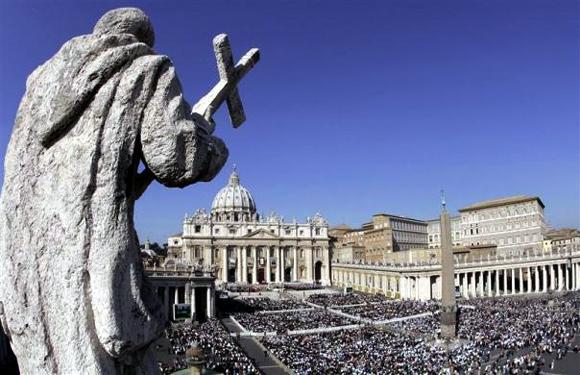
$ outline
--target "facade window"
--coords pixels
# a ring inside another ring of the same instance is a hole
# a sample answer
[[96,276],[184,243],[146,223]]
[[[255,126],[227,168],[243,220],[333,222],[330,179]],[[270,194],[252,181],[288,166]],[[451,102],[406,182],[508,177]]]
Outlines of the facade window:
[[196,233],[200,233],[201,231],[201,225],[195,225],[194,228],[194,232]]
[[320,228],[316,228],[315,230],[315,234],[318,235],[320,235],[321,231],[320,232]]
[[291,234],[291,230],[290,229],[286,229],[285,232],[286,235],[290,235]]
[[251,234],[252,233],[252,229],[247,229],[247,234]]
[[230,228],[229,230],[229,234],[236,234],[236,229],[234,228]]
[[273,234],[276,232],[274,231],[276,230],[272,229],[269,231]]
[[220,232],[219,228],[215,228],[214,232],[216,233],[214,234],[219,234]]

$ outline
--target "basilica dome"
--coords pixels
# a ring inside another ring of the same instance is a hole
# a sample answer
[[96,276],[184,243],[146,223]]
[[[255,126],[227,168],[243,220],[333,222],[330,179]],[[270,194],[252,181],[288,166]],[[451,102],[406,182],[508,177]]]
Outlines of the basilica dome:
[[219,191],[214,198],[211,209],[211,213],[214,218],[219,217],[228,220],[240,220],[244,218],[248,219],[256,213],[256,206],[253,198],[250,192],[240,184],[239,175],[235,169],[230,176],[228,184]]

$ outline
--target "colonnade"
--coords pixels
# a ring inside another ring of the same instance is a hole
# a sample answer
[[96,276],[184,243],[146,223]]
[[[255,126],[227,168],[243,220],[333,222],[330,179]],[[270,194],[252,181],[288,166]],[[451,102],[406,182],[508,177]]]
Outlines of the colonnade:
[[196,286],[190,282],[183,285],[168,285],[155,287],[156,294],[160,297],[164,305],[164,310],[168,318],[175,319],[174,305],[183,304],[190,304],[190,317],[195,320],[203,316],[208,318],[215,317],[215,288],[213,284],[208,286]]
[[556,264],[533,265],[509,267],[493,270],[476,270],[455,272],[455,283],[458,287],[460,295],[465,298],[481,297],[504,296],[532,293],[545,293],[549,291],[559,291],[580,290],[580,263],[554,263]]
[[[549,291],[561,291],[580,290],[580,258],[574,259],[560,259],[549,262],[526,262],[510,264],[498,264],[494,267],[463,267],[455,269],[455,278],[456,294],[464,298],[488,297],[518,295],[530,293],[545,293]],[[416,268],[403,266],[395,267],[384,267],[369,265],[348,265],[337,263],[333,265],[332,281],[334,285],[341,287],[349,286],[356,290],[374,293],[380,293],[395,298],[413,299],[424,300],[441,298],[441,281],[439,265],[423,267],[423,273]]]

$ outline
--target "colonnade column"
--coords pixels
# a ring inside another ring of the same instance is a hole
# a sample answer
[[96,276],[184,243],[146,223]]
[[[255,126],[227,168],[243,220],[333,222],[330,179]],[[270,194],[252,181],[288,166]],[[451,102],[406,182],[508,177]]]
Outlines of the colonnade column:
[[179,291],[178,293],[179,287],[176,286],[174,289],[174,304],[178,304],[179,302]]
[[571,289],[570,282],[570,269],[567,264],[564,265],[565,269],[565,281],[564,283],[566,291]]
[[527,291],[528,293],[532,293],[532,282],[531,267],[527,267],[527,278],[526,276],[527,282]]
[[227,251],[227,247],[225,247],[223,248],[222,269],[222,281],[224,282],[228,282],[228,264]]
[[519,292],[520,294],[524,293],[523,272],[522,267],[518,268],[519,272]]
[[492,283],[492,271],[490,270],[488,271],[487,272],[487,280],[486,295],[489,297],[493,296]]
[[504,280],[503,287],[504,285],[503,295],[507,295],[508,291],[507,284],[507,269],[503,269],[503,282]]
[[540,292],[539,281],[539,277],[540,267],[538,266],[536,266],[534,271],[535,271],[534,277],[535,281],[535,286],[534,290],[537,294],[538,293]]
[[476,297],[477,292],[476,289],[476,272],[474,271],[472,272],[471,273],[471,296]]
[[558,291],[562,291],[563,289],[563,271],[560,264],[556,264],[557,269],[558,281]]
[[515,294],[516,293],[515,282],[515,270],[513,267],[511,270],[511,294]]
[[545,294],[548,290],[548,276],[547,265],[546,267],[545,265],[540,267],[542,270],[542,277],[543,281],[542,290]]
[[257,273],[258,267],[258,260],[257,247],[253,246],[252,249],[252,257],[253,261],[252,272],[252,283],[257,284],[258,282],[257,277],[258,271]]
[[211,318],[215,316],[215,305],[214,307],[215,301],[215,295],[214,291],[212,287],[208,287],[206,288],[207,292],[207,308],[206,310],[208,319],[209,318]]
[[478,293],[480,297],[484,295],[484,278],[483,271],[479,271],[479,286],[478,284],[479,293]]
[[295,245],[293,248],[293,281],[297,281],[299,279],[298,274],[298,253],[297,248]]
[[499,296],[500,294],[500,290],[499,273],[500,271],[496,269],[495,272],[495,296]]
[[184,299],[185,299],[184,303],[186,304],[190,304],[191,291],[191,285],[188,283],[185,284],[185,288]]
[[164,305],[166,317],[169,319],[170,318],[169,307],[169,288],[170,287],[166,286],[164,288]]
[[195,319],[196,309],[196,297],[195,293],[196,289],[195,287],[191,287],[191,295],[190,299],[191,303],[191,318],[194,319]]

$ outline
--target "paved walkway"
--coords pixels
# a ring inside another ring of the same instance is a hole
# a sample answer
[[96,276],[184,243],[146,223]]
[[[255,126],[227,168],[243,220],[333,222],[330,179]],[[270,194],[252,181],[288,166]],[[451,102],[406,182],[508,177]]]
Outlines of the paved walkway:
[[[289,374],[272,356],[268,351],[267,357],[264,353],[265,349],[257,340],[252,337],[240,337],[237,341],[242,349],[245,351],[248,356],[254,360],[258,368],[267,375],[278,375]],[[229,318],[222,319],[222,321],[229,331],[235,333],[240,331],[239,327]]]

